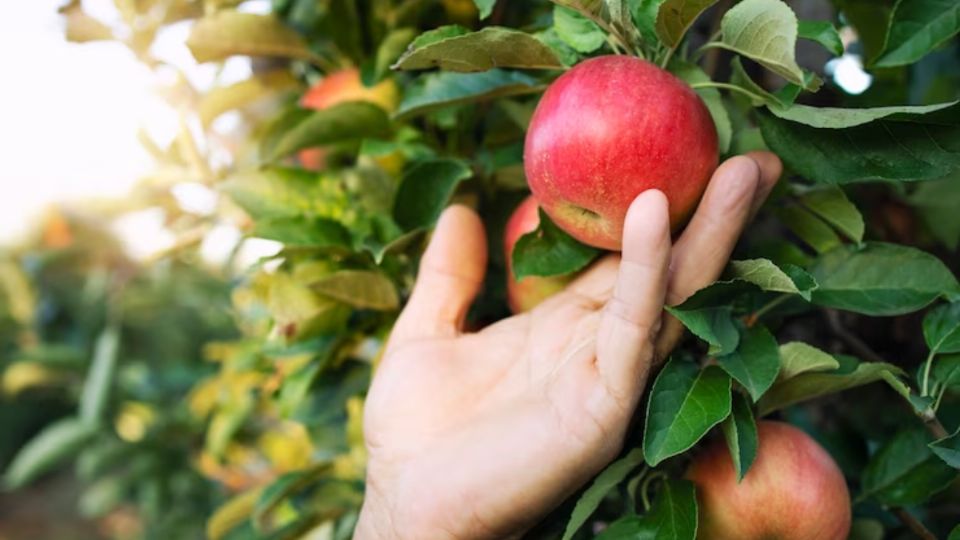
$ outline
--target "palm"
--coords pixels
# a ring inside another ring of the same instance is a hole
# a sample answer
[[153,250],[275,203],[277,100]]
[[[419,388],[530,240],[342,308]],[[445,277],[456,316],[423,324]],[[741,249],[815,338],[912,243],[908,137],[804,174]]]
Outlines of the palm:
[[[411,536],[447,538],[504,537],[527,526],[592,476],[619,451],[630,416],[642,391],[655,351],[678,334],[673,320],[660,332],[660,316],[668,290],[672,299],[685,296],[717,277],[740,229],[713,231],[706,273],[701,252],[695,274],[677,266],[694,255],[682,244],[697,246],[716,219],[701,211],[672,251],[663,196],[641,197],[627,217],[623,261],[611,256],[597,264],[562,292],[528,313],[511,317],[474,334],[460,331],[463,317],[483,279],[485,255],[482,227],[474,214],[462,208],[445,214],[421,266],[417,289],[396,326],[367,401],[365,432],[370,453],[368,483],[370,500],[394,509],[389,517],[392,537],[412,530]],[[755,192],[766,190],[754,180],[737,219],[741,224],[750,212]],[[702,206],[709,206],[713,185]]]

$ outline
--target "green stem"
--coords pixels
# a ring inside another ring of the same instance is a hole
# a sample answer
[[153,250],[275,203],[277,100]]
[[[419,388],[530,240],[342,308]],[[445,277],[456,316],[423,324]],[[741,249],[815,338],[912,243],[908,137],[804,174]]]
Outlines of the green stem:
[[641,501],[644,507],[644,512],[649,512],[651,504],[648,494],[649,486],[655,481],[667,477],[666,473],[661,471],[651,472],[643,482],[640,488]]
[[689,86],[694,89],[707,88],[724,89],[741,93],[755,100],[764,101],[763,97],[747,90],[739,86],[727,83],[714,82],[709,82],[695,83]]
[[921,395],[926,398],[929,394],[929,380],[931,372],[932,362],[936,354],[937,348],[932,348],[928,356],[925,361],[922,384],[922,390]]
[[750,321],[756,321],[780,305],[789,300],[793,295],[789,293],[783,293],[766,304],[762,306],[750,316]]

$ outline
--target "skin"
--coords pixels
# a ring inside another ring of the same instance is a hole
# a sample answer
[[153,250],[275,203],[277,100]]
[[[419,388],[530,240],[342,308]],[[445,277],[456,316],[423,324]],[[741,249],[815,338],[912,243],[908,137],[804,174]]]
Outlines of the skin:
[[696,484],[701,518],[697,538],[715,540],[843,540],[847,538],[851,522],[849,495],[843,475],[829,454],[804,432],[786,423],[766,421],[758,423],[759,448],[756,459],[742,481],[738,484],[728,448],[720,439],[699,454],[688,471],[688,478]]
[[524,200],[516,209],[506,224],[504,236],[504,245],[507,264],[507,294],[509,307],[513,313],[529,311],[551,296],[562,290],[572,278],[566,277],[546,277],[528,276],[518,281],[513,277],[512,262],[512,253],[515,245],[519,238],[525,234],[536,230],[539,224],[538,204],[532,196]]
[[772,188],[782,169],[779,160],[769,152],[731,159],[717,169],[707,193],[683,235],[672,245],[666,197],[653,189],[637,197],[626,218],[622,255],[609,255],[583,273],[565,289],[527,313],[513,316],[475,333],[464,332],[464,318],[484,279],[486,244],[482,222],[472,210],[452,205],[442,216],[424,256],[412,295],[396,324],[374,378],[365,409],[365,438],[368,451],[367,492],[354,538],[431,539],[515,538],[568,496],[616,457],[650,369],[680,338],[683,326],[663,314],[664,304],[676,304],[718,277],[747,221]]
[[692,213],[717,165],[717,134],[708,110],[694,91],[675,76],[643,60],[626,56],[604,56],[582,62],[552,83],[539,102],[527,133],[524,162],[528,183],[540,204],[557,225],[582,242],[605,249],[620,250],[626,211],[638,194],[649,189],[661,190],[670,202],[670,226],[676,231]]

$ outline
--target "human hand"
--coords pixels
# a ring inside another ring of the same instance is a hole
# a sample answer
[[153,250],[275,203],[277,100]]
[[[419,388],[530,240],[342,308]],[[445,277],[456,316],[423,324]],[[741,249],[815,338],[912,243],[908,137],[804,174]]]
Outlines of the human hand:
[[609,255],[582,274],[571,285],[530,312],[513,316],[475,333],[463,333],[463,320],[484,279],[486,246],[482,223],[473,211],[456,205],[445,211],[422,260],[416,286],[393,331],[369,394],[365,414],[365,435],[369,453],[366,496],[355,538],[502,538],[519,535],[616,457],[653,362],[667,354],[683,334],[682,325],[662,313],[665,304],[677,304],[718,277],[745,225],[772,189],[782,169],[778,157],[764,151],[730,159],[718,168],[696,212],[676,244],[671,245],[666,198],[658,191],[643,192],[633,203],[625,220],[622,256]]

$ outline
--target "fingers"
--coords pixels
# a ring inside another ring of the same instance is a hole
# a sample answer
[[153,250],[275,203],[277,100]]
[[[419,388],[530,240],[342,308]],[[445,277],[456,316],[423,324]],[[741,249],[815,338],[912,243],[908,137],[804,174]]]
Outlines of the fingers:
[[442,214],[425,253],[421,260],[416,283],[409,301],[398,319],[391,336],[391,346],[406,340],[455,335],[461,330],[464,318],[483,281],[487,262],[487,246],[483,224],[475,212],[463,206],[453,205]]
[[[712,283],[719,277],[751,215],[757,211],[775,184],[782,170],[779,158],[767,152],[757,152],[729,159],[717,169],[695,214],[673,249],[670,282],[667,297],[667,305],[676,305],[681,303],[698,290]],[[668,316],[657,342],[657,359],[663,359],[675,345],[683,333],[682,324]]]
[[625,402],[636,398],[638,388],[644,381],[653,352],[651,337],[655,334],[662,311],[668,278],[668,266],[671,250],[669,218],[667,200],[660,191],[652,190],[640,194],[632,204],[627,214],[624,226],[623,250],[612,298],[607,302],[601,315],[597,339],[597,367],[607,388],[614,397]]

